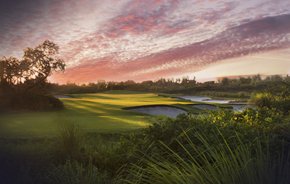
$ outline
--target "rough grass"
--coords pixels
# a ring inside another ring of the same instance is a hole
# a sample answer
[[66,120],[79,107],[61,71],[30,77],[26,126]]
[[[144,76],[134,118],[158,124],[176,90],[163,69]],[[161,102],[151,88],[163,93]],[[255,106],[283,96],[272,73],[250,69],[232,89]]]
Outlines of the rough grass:
[[4,114],[0,114],[0,137],[44,137],[57,136],[57,130],[60,123],[64,121],[69,121],[76,122],[84,132],[118,132],[131,130],[148,126],[150,116],[126,110],[122,108],[133,106],[154,105],[160,104],[167,105],[175,105],[179,106],[183,104],[188,104],[191,102],[188,102],[168,97],[156,95],[158,94],[127,91],[109,91],[102,93],[72,95],[73,98],[65,98],[61,99],[64,103],[66,109],[61,111],[41,112],[23,112]]
[[[278,150],[276,155],[271,155],[270,150],[269,142],[267,137],[262,138],[258,138],[250,144],[244,144],[238,135],[231,137],[238,140],[239,144],[231,147],[228,139],[224,137],[218,130],[216,134],[222,137],[218,146],[214,145],[208,138],[207,135],[198,133],[196,137],[204,148],[202,149],[192,142],[185,132],[186,142],[181,142],[177,141],[181,149],[180,153],[173,150],[168,146],[161,142],[160,147],[164,147],[164,154],[151,157],[144,156],[144,160],[137,164],[133,164],[127,174],[127,178],[122,180],[122,175],[119,179],[120,183],[135,184],[193,184],[191,183],[200,184],[272,184],[276,183],[283,184],[288,184],[290,180],[289,174],[289,161],[290,157],[289,152],[285,152],[284,148]],[[184,153],[185,157],[181,153]]]

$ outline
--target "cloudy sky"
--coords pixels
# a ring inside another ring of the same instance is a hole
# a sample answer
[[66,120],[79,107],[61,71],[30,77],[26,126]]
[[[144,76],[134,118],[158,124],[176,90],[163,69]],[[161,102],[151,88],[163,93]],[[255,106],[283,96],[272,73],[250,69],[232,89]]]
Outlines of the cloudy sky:
[[66,61],[67,67],[66,72],[53,75],[50,80],[61,83],[72,82],[82,83],[93,82],[100,80],[112,80],[116,81],[132,79],[137,81],[157,79],[163,77],[195,76],[200,80],[211,79],[218,77],[235,75],[268,74],[290,74],[290,0],[148,0],[0,0],[0,56],[21,56],[23,48],[35,46],[47,39],[56,43],[61,47],[60,56]]

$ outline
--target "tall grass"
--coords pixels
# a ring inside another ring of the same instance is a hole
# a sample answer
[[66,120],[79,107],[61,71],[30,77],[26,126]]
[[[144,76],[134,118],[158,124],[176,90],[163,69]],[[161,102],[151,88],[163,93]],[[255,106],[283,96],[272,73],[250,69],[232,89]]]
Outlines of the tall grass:
[[47,184],[108,184],[112,182],[109,182],[106,175],[99,173],[98,169],[93,165],[90,163],[86,165],[79,163],[75,161],[67,161],[64,165],[60,165],[55,167],[48,173],[46,181]]
[[53,167],[48,170],[48,175],[44,178],[46,178],[46,183],[51,184],[102,184],[111,183],[111,180],[108,174],[104,171],[100,171],[98,166],[95,162],[95,156],[93,150],[89,149],[86,140],[85,135],[83,135],[81,129],[74,122],[64,121],[59,125],[59,134],[57,140],[56,152],[55,156],[56,162]]
[[59,133],[56,144],[57,155],[56,155],[58,160],[62,160],[63,161],[73,159],[80,159],[84,151],[84,144],[83,136],[80,130],[80,128],[76,123],[67,121],[63,121],[59,126]]
[[222,136],[219,144],[214,145],[208,140],[206,135],[201,134],[197,134],[196,138],[200,141],[202,146],[197,146],[192,142],[190,137],[185,133],[186,142],[177,141],[182,150],[178,152],[174,151],[168,146],[162,143],[159,144],[164,148],[164,154],[161,156],[150,157],[143,160],[140,164],[134,165],[130,169],[126,178],[122,179],[122,183],[135,184],[208,184],[281,184],[285,184],[290,183],[290,163],[289,165],[290,157],[282,148],[278,154],[273,155],[270,149],[269,141],[261,140],[261,138],[255,140],[250,144],[245,144],[240,140],[238,135],[233,136],[239,143],[236,147],[230,146],[229,141],[221,135],[218,129],[216,133]]

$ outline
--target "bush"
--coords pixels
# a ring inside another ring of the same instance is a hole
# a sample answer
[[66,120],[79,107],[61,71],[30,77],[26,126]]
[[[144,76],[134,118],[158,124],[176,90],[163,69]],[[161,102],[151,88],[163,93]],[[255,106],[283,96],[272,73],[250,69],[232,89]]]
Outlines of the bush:
[[259,93],[252,96],[251,101],[258,107],[267,107],[269,108],[274,106],[275,104],[274,105],[275,100],[273,95],[269,93]]
[[30,93],[25,94],[19,93],[20,94],[11,93],[13,94],[2,96],[0,98],[0,111],[19,110],[32,110],[36,111],[47,110],[59,110],[64,108],[64,106],[62,102],[58,99],[52,96],[46,95],[42,95]]
[[253,96],[252,95],[251,101],[259,108],[263,108],[265,107],[271,109],[276,109],[283,112],[284,114],[288,114],[290,109],[290,98],[289,94],[283,94],[285,93],[274,95],[276,94],[268,93],[258,93]]

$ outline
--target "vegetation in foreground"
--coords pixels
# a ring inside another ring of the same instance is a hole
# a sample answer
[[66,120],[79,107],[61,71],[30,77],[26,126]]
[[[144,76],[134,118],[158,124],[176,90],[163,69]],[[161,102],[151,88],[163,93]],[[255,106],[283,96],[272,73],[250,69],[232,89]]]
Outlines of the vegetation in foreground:
[[287,107],[289,98],[288,91],[290,90],[286,89],[280,93],[260,94],[253,95],[252,100],[257,105],[257,109],[249,109],[243,112],[235,112],[224,110],[198,115],[181,115],[176,119],[164,118],[156,118],[149,128],[140,129],[130,133],[114,133],[100,134],[83,132],[78,125],[71,122],[64,122],[59,131],[59,136],[55,138],[23,139],[1,139],[1,163],[0,170],[4,177],[0,177],[4,183],[116,183],[193,183],[250,183],[289,183],[290,159],[289,151],[290,136],[289,111]]

